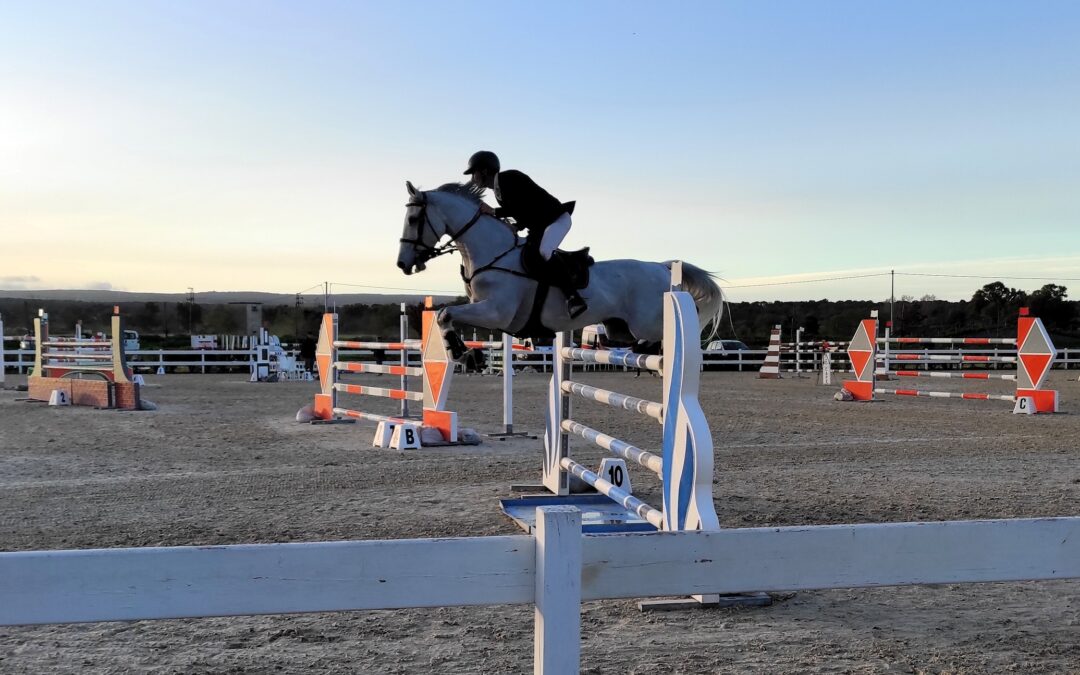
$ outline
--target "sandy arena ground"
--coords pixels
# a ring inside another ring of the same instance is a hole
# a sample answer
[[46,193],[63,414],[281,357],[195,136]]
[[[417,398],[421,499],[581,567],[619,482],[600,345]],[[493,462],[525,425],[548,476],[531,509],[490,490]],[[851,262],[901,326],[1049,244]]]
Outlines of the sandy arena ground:
[[[18,401],[21,393],[0,391],[0,550],[22,550],[518,534],[496,505],[511,484],[539,478],[541,441],[490,442],[477,448],[397,452],[369,449],[372,424],[315,427],[293,423],[293,414],[314,394],[314,383],[250,384],[243,375],[173,375],[149,378],[145,396],[162,407],[154,413],[62,409]],[[708,372],[703,377],[702,400],[716,443],[715,503],[726,527],[1071,515],[1080,515],[1080,385],[1073,374],[1054,370],[1049,383],[1061,391],[1063,415],[1013,416],[1006,402],[896,399],[874,404],[840,404],[812,380],[757,381],[754,374]],[[779,597],[771,608],[641,614],[633,601],[588,602],[583,609],[583,673],[1080,673],[1080,581],[796,593]],[[515,606],[10,628],[0,628],[0,673],[523,673],[532,671],[532,606]],[[495,432],[501,418],[500,381],[493,377],[458,377],[452,397],[465,425]],[[583,401],[576,406],[582,422],[654,448],[660,433],[651,420]],[[526,373],[515,379],[517,428],[541,431],[546,376]],[[659,399],[659,379],[605,372],[581,378],[612,390]],[[658,487],[647,471],[634,471],[636,493],[655,503]],[[603,452],[580,442],[573,455],[596,465]]]

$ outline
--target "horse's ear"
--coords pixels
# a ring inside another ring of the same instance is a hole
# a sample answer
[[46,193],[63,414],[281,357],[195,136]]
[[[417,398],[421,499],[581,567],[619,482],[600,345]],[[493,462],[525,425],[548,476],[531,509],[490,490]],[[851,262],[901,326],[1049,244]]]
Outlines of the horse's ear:
[[410,181],[406,181],[406,187],[409,195],[413,198],[418,198],[420,193],[413,185]]

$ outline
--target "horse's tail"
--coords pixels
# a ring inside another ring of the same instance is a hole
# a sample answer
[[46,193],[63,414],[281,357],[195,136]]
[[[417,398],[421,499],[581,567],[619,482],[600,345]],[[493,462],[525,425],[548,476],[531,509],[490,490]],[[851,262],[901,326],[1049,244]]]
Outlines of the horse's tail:
[[[718,333],[725,303],[723,292],[710,273],[689,263],[683,262],[683,285],[685,289],[694,299],[698,311],[701,330],[706,331],[705,342],[714,339]],[[670,261],[664,263],[670,268]]]

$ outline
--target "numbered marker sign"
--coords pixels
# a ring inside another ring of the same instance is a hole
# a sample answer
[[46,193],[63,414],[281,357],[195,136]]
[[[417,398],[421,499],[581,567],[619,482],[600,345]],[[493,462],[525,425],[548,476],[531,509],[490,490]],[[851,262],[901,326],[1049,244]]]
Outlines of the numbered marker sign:
[[421,448],[419,428],[415,425],[407,424],[400,424],[395,427],[391,438],[390,447],[397,450],[414,449]]
[[52,390],[49,399],[48,405],[53,406],[66,406],[70,405],[70,402],[66,390]]
[[1013,413],[1016,414],[1035,414],[1036,410],[1035,409],[1034,398],[1027,396],[1020,396],[1015,401]]
[[626,463],[623,459],[617,458],[605,458],[602,462],[598,471],[599,476],[619,488],[624,490],[628,493],[632,494],[632,490],[630,478]]
[[387,448],[391,447],[392,436],[397,425],[392,422],[380,421],[377,426],[372,446],[379,448]]

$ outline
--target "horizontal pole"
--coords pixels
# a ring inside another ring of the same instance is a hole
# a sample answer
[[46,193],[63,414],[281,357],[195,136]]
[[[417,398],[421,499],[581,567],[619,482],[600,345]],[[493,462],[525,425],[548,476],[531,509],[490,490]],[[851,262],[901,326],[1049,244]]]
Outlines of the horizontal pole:
[[625,459],[636,462],[649,469],[658,475],[663,475],[663,461],[661,456],[649,452],[616,438],[598,431],[573,420],[564,419],[561,424],[562,430],[585,439]]
[[632,368],[654,371],[660,371],[663,367],[662,357],[658,355],[645,355],[628,352],[615,352],[607,350],[598,350],[575,348],[562,348],[560,356],[565,359],[587,363],[622,366]]
[[405,424],[407,423],[420,425],[422,420],[414,419],[410,419],[374,413],[369,413],[352,409],[339,407],[335,407],[331,410],[334,414],[350,418],[376,422],[389,422],[397,424]]
[[560,459],[560,466],[567,471],[576,476],[606,496],[653,525],[658,529],[663,529],[663,515],[661,511],[650,506],[581,465],[566,457]]
[[381,397],[398,400],[423,401],[423,393],[405,390],[376,387],[352,384],[335,383],[333,386],[336,391],[350,394]]
[[107,354],[91,354],[64,352],[43,352],[41,357],[52,359],[72,359],[95,360],[110,360],[113,358],[111,353]]
[[72,364],[43,364],[42,370],[61,370],[75,372],[82,371],[105,372],[111,372],[115,369],[111,366]]
[[877,337],[878,343],[896,343],[913,344],[917,343],[940,344],[959,344],[976,345],[999,344],[1014,345],[1018,342],[1016,338],[952,338],[930,337]]
[[422,376],[424,371],[422,367],[414,367],[395,365],[388,365],[374,364],[359,362],[334,362],[334,368],[339,371],[357,373],[372,373],[413,376]]
[[875,357],[879,360],[902,361],[937,361],[970,362],[1016,363],[1018,357],[1012,356],[1006,356],[933,354],[891,353],[886,354],[879,354]]
[[981,380],[998,379],[1015,381],[1018,377],[1014,374],[1001,374],[982,372],[951,372],[929,371],[903,370],[894,370],[889,373],[901,377],[919,377],[952,378]]
[[472,349],[484,349],[501,350],[503,346],[502,342],[490,341],[465,340],[464,342],[467,348]]
[[78,341],[73,340],[69,341],[46,341],[41,343],[43,347],[64,347],[68,348],[87,347],[112,347],[112,341],[98,341],[86,340]]
[[334,348],[349,349],[372,350],[399,351],[403,349],[411,351],[419,351],[421,344],[419,340],[399,342],[379,342],[357,341],[333,341]]
[[900,396],[940,398],[957,398],[971,400],[996,400],[1012,402],[1016,400],[1014,395],[1005,395],[982,393],[967,393],[913,390],[903,389],[891,390],[875,388],[874,394],[888,394]]
[[561,388],[565,393],[578,395],[588,399],[614,407],[636,412],[653,417],[661,422],[663,418],[663,407],[661,403],[651,401],[572,381],[562,381]]

